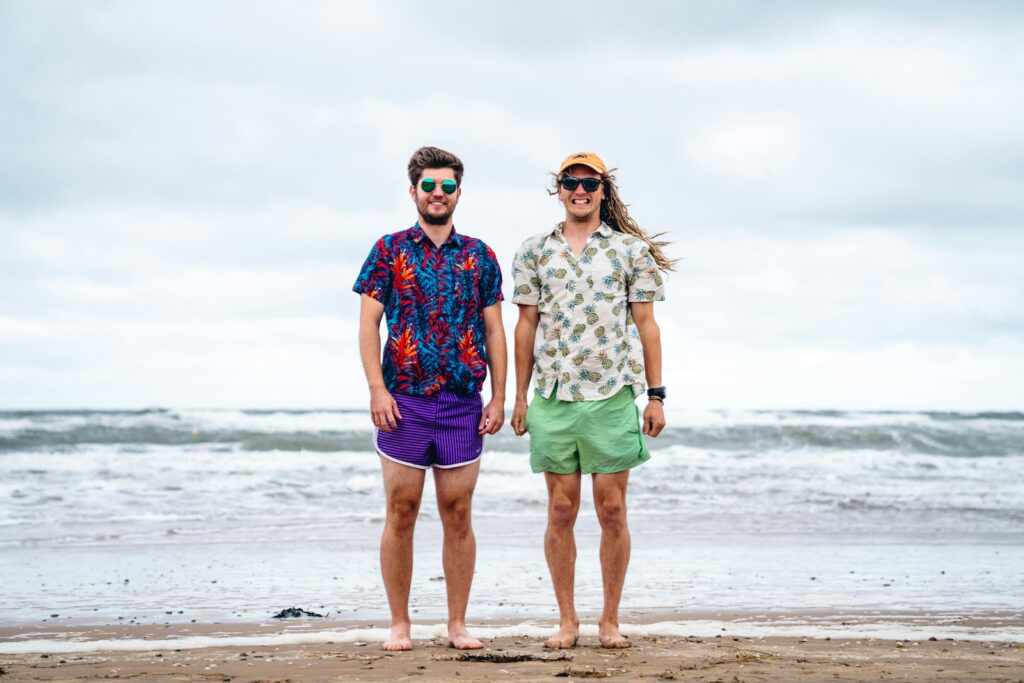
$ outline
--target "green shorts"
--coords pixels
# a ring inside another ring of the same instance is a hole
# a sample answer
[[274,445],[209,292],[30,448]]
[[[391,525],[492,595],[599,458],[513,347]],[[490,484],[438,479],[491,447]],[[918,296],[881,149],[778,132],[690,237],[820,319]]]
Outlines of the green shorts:
[[545,472],[567,474],[579,471],[585,474],[619,472],[638,466],[651,457],[640,430],[639,413],[631,386],[626,386],[610,398],[593,401],[559,401],[553,392],[550,398],[545,398],[537,391],[527,411],[526,424],[530,437],[531,467],[534,473]]

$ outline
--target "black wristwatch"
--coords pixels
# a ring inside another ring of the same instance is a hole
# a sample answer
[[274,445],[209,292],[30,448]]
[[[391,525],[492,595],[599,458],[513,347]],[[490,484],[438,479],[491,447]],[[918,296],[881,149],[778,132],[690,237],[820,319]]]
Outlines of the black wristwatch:
[[659,387],[652,387],[647,389],[647,395],[649,399],[655,399],[664,402],[666,395],[666,388],[663,386]]

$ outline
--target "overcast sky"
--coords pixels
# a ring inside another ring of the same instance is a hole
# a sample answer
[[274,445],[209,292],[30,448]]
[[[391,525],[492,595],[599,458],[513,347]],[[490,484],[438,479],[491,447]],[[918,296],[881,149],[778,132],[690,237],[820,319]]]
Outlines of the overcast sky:
[[[680,269],[668,279],[667,301],[658,305],[671,405],[686,408],[1024,409],[1024,5],[1016,2],[503,2],[0,2],[0,407],[364,407],[367,397],[356,344],[357,299],[350,286],[373,240],[415,221],[404,166],[418,145],[441,145],[462,157],[467,169],[455,226],[493,246],[507,275],[518,243],[560,220],[560,205],[546,194],[547,175],[570,151],[593,150],[616,168],[622,195],[646,230],[667,233]],[[505,304],[509,331],[517,311]]]

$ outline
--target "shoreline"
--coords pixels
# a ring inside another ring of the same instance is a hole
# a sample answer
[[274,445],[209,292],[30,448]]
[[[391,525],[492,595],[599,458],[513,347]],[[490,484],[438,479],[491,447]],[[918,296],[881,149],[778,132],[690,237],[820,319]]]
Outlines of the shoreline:
[[[1001,611],[961,613],[884,610],[841,611],[806,610],[797,612],[661,612],[623,615],[622,632],[632,638],[697,638],[816,639],[898,641],[903,640],[1024,644],[1024,613]],[[387,620],[343,620],[312,618],[268,619],[257,622],[235,622],[126,624],[122,623],[30,624],[0,626],[0,656],[98,652],[179,651],[230,648],[323,646],[329,644],[383,642],[387,635]],[[471,620],[470,631],[488,644],[511,638],[540,642],[554,630],[557,622],[547,617],[513,622],[497,619]],[[415,642],[430,642],[447,637],[444,622],[423,620],[413,624],[412,635]],[[581,637],[597,639],[597,615],[582,614]]]
[[0,655],[0,671],[6,681],[59,681],[105,678],[134,678],[144,680],[260,681],[266,683],[337,681],[386,681],[409,679],[425,682],[460,680],[549,681],[551,677],[707,681],[804,680],[878,681],[896,678],[910,682],[971,680],[1007,683],[1024,678],[1024,645],[1012,642],[801,638],[748,638],[719,635],[711,638],[641,636],[631,638],[634,647],[626,650],[600,649],[594,636],[584,634],[576,648],[557,651],[544,650],[539,640],[505,635],[487,642],[484,649],[465,653],[446,647],[443,637],[417,643],[412,652],[385,653],[369,641],[284,644],[273,646],[220,646],[194,650],[110,652],[99,651],[62,655],[38,654]]

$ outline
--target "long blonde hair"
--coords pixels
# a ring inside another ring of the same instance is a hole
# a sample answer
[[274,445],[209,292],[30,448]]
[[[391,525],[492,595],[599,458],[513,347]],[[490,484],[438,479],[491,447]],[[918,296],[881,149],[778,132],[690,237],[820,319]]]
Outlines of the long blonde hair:
[[[614,176],[610,171],[618,170],[613,168],[601,174],[602,183],[604,190],[600,208],[600,218],[614,230],[637,237],[646,243],[651,255],[659,269],[666,271],[674,271],[677,259],[671,259],[665,254],[664,247],[668,246],[671,242],[657,239],[666,233],[659,233],[651,235],[644,231],[628,213],[627,205],[620,198]],[[548,194],[557,195],[562,177],[569,174],[565,172],[561,174],[552,173],[554,180],[554,190]]]

